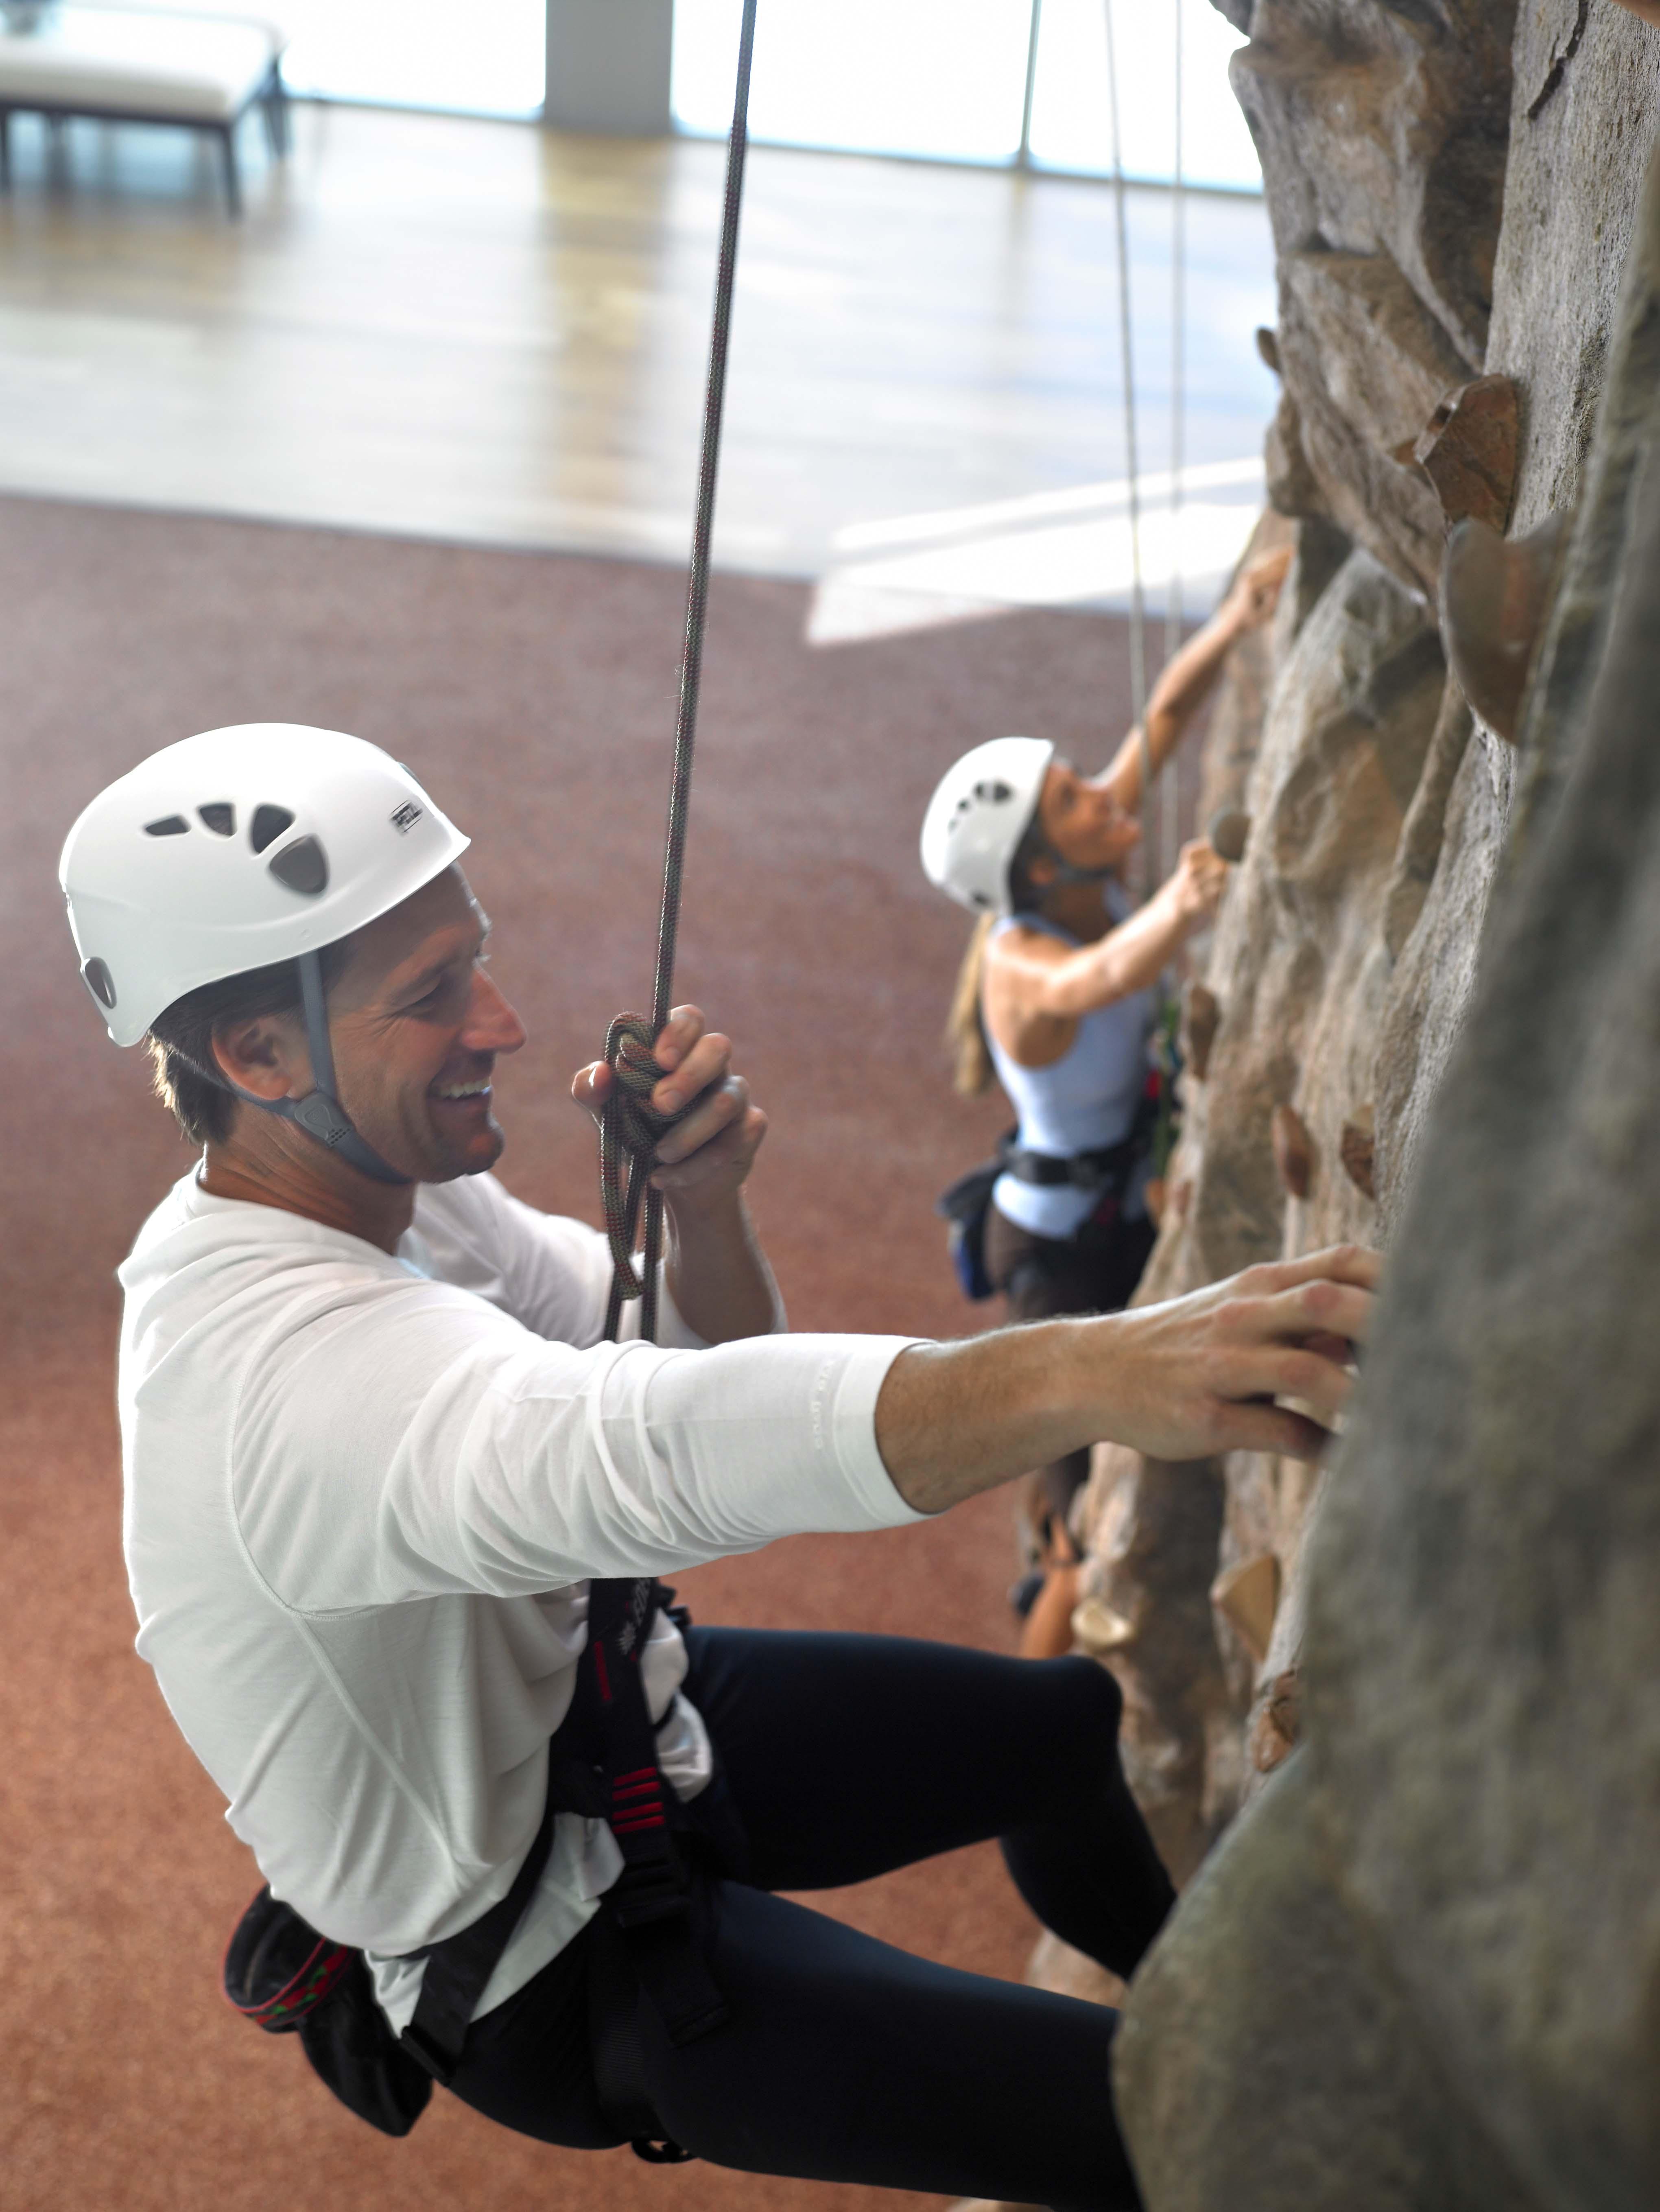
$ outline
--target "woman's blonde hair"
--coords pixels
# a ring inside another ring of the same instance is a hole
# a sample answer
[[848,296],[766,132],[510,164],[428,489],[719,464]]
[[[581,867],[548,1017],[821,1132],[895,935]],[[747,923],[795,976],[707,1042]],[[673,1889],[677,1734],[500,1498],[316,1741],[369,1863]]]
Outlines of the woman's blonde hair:
[[976,919],[961,962],[945,1033],[945,1041],[953,1063],[953,1087],[963,1097],[978,1096],[989,1087],[994,1073],[986,1036],[981,1003],[986,945],[996,917],[988,913]]

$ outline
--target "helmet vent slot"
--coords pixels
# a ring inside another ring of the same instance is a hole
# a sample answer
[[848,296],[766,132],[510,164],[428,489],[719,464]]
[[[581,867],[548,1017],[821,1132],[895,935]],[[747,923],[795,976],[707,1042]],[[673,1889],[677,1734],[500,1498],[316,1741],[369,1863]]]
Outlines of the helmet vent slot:
[[190,825],[182,816],[175,814],[150,822],[144,825],[144,834],[155,837],[165,837],[187,834]]
[[308,896],[316,896],[325,889],[328,879],[328,867],[323,848],[315,836],[306,836],[280,850],[268,864],[270,873],[295,891]]
[[249,830],[250,842],[255,854],[261,854],[293,824],[295,817],[290,811],[274,805],[262,804],[254,811]]
[[116,989],[108,967],[101,958],[94,957],[85,962],[82,971],[84,981],[95,999],[106,1008],[112,1010],[117,1003]]
[[215,802],[199,806],[197,811],[198,818],[209,830],[223,838],[234,835],[235,823],[234,808],[230,803]]

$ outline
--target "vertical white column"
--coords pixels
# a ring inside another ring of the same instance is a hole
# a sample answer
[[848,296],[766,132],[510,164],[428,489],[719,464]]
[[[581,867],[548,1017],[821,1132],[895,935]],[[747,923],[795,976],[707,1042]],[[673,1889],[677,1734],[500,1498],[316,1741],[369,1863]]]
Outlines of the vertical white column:
[[669,132],[673,0],[546,0],[547,57],[544,122],[550,128],[604,135],[657,137]]

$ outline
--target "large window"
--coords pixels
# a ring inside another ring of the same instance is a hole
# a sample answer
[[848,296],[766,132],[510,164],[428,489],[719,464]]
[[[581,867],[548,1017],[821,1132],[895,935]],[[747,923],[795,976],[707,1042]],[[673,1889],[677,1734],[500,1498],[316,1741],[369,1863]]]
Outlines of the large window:
[[[752,135],[771,143],[997,165],[1017,159],[1022,142],[1035,0],[760,0],[751,104]],[[1227,82],[1227,56],[1243,40],[1207,0],[1036,0],[1038,27],[1027,150],[1035,167],[1105,174],[1112,161],[1104,9],[1112,5],[1124,169],[1134,179],[1164,182],[1173,174],[1177,148],[1177,21],[1181,23],[1183,173],[1195,184],[1252,191],[1261,187],[1255,149]],[[284,13],[295,33],[284,72],[296,94],[506,117],[532,118],[543,103],[546,0],[477,0],[459,14],[453,0],[291,0]],[[728,126],[741,0],[675,0],[672,107],[678,127],[695,135],[721,135]]]
[[[1020,146],[1034,0],[760,0],[751,99],[751,132],[775,143],[1001,164],[1017,158]],[[1132,178],[1162,182],[1172,176],[1176,155],[1177,20],[1181,21],[1183,173],[1194,183],[1252,191],[1261,187],[1255,149],[1227,82],[1227,57],[1243,39],[1203,0],[1111,0],[1124,167]],[[1104,0],[1041,0],[1029,146],[1036,167],[1104,174],[1112,163]],[[728,125],[741,0],[676,0],[672,103],[678,125],[692,133],[722,133]]]
[[539,114],[544,96],[545,0],[471,0],[462,9],[452,0],[289,0],[281,11],[294,36],[284,62],[284,79],[295,94],[523,119]]

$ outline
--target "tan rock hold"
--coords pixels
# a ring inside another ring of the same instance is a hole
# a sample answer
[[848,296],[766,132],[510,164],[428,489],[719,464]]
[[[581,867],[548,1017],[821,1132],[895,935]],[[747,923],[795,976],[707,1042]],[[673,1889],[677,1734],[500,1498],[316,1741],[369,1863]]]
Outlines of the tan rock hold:
[[1509,377],[1488,374],[1474,380],[1445,394],[1417,439],[1395,450],[1395,460],[1418,470],[1434,489],[1449,528],[1469,518],[1482,522],[1502,534],[1511,512],[1517,467],[1520,410],[1516,386]]
[[1343,1123],[1339,1148],[1341,1163],[1352,1182],[1370,1200],[1376,1201],[1375,1168],[1375,1109],[1370,1103],[1360,1107]]
[[1089,1595],[1081,1599],[1072,1613],[1071,1626],[1073,1642],[1085,1654],[1098,1655],[1122,1648],[1135,1639],[1135,1625],[1108,1606],[1098,1596]]
[[1271,1136],[1275,1163],[1283,1188],[1290,1196],[1300,1199],[1308,1196],[1313,1173],[1313,1146],[1306,1126],[1294,1108],[1283,1103],[1274,1108],[1271,1122]]
[[1251,817],[1236,807],[1219,810],[1211,819],[1207,833],[1211,843],[1219,857],[1231,864],[1237,864],[1243,859],[1251,829]]
[[1222,1572],[1212,1584],[1209,1594],[1211,1602],[1236,1631],[1256,1665],[1260,1667],[1267,1656],[1279,1603],[1281,1577],[1279,1559],[1270,1551],[1238,1563]]
[[1198,1081],[1206,1079],[1211,1050],[1221,1016],[1220,1004],[1215,994],[1197,980],[1190,980],[1183,988],[1181,1048],[1184,1066]]
[[1440,612],[1443,637],[1451,669],[1472,708],[1499,736],[1516,743],[1528,674],[1550,601],[1567,537],[1567,513],[1560,509],[1529,535],[1507,544],[1493,528],[1475,519],[1461,522],[1449,540],[1441,577]]
[[1300,1733],[1300,1684],[1298,1672],[1294,1668],[1275,1677],[1252,1729],[1250,1748],[1251,1761],[1257,1773],[1267,1774],[1281,1764],[1296,1744]]

